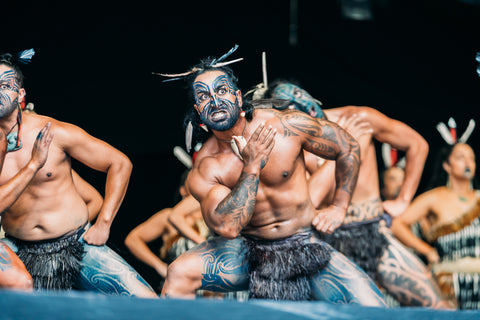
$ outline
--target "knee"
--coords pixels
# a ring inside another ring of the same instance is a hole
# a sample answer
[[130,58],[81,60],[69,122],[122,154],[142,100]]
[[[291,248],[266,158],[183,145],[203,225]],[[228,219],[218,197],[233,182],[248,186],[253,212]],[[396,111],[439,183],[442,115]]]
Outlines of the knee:
[[18,268],[12,268],[7,271],[1,272],[0,281],[0,287],[3,288],[14,289],[18,290],[31,291],[33,290],[33,280],[30,274],[25,270]]
[[162,291],[162,296],[179,297],[195,297],[195,291],[201,287],[202,272],[199,266],[196,262],[198,260],[187,258],[186,259],[178,258],[168,266],[167,275]]

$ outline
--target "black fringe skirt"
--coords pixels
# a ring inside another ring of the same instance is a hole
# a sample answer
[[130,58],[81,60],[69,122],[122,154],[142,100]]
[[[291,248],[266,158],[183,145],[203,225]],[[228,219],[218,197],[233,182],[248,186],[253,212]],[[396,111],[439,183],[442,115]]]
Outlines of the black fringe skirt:
[[17,254],[24,264],[27,270],[32,276],[34,289],[39,290],[70,290],[80,275],[81,263],[84,253],[84,245],[78,240],[84,231],[84,226],[82,228],[73,233],[52,240],[32,241],[23,241],[12,237],[8,237],[18,246]]
[[331,247],[324,243],[308,243],[308,242],[313,233],[309,232],[295,235],[285,239],[275,241],[271,241],[245,238],[248,248],[247,257],[250,267],[249,299],[256,299],[289,300],[311,300],[311,287],[309,279],[310,276],[317,273],[327,265],[331,257]]
[[376,280],[377,267],[381,257],[388,244],[387,240],[384,235],[379,232],[379,224],[380,220],[376,219],[360,223],[344,225],[337,229],[331,234],[322,234],[322,238],[334,248],[342,253],[353,261],[367,273],[372,279]]

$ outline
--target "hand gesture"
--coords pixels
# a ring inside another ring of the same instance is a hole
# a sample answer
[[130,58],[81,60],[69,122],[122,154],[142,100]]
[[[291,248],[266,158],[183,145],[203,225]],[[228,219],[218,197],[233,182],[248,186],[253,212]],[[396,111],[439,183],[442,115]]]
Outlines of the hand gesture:
[[429,265],[438,263],[440,259],[437,250],[434,248],[433,247],[430,251],[429,250],[425,256],[427,258],[428,262]]
[[317,231],[330,234],[337,228],[342,224],[346,214],[346,211],[343,209],[334,205],[330,205],[329,207],[317,211],[317,214],[312,221],[312,225],[316,228]]
[[394,218],[399,216],[406,210],[409,203],[401,200],[396,199],[394,200],[387,200],[383,202],[383,205],[384,211]]
[[107,225],[100,225],[98,222],[96,223],[90,227],[84,235],[84,241],[89,244],[99,246],[104,245],[107,241],[109,237],[110,229]]
[[245,164],[257,164],[262,168],[266,165],[269,156],[274,146],[275,142],[274,138],[276,134],[276,129],[274,129],[270,126],[266,127],[264,123],[261,123],[247,142],[241,137],[235,136],[233,137],[238,147],[243,158]]
[[49,147],[53,139],[53,133],[50,132],[51,126],[51,122],[48,122],[42,129],[38,134],[32,149],[31,162],[35,164],[38,169],[42,168],[46,162],[48,155]]

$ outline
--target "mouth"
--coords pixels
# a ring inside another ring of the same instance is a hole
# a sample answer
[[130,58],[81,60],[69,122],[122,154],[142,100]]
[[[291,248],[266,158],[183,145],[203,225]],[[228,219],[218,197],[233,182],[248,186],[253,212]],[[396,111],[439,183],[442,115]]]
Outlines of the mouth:
[[221,121],[227,118],[228,115],[226,111],[222,110],[217,111],[213,112],[212,112],[211,116],[211,120],[216,122]]
[[317,113],[313,107],[311,109],[310,107],[309,114],[310,116],[315,117],[317,116]]
[[472,174],[472,172],[470,168],[465,168],[464,172],[464,176],[466,177],[470,177]]

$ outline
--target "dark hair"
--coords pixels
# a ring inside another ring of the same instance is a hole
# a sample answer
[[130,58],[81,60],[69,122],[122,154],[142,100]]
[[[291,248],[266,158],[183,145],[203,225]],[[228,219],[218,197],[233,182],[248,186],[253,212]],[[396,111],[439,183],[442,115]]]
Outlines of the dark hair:
[[20,86],[20,88],[23,88],[24,82],[24,76],[17,63],[14,62],[15,59],[13,55],[9,53],[5,53],[0,55],[0,65],[5,65],[12,68],[14,70],[16,79]]
[[268,88],[265,93],[264,96],[266,98],[272,98],[274,90],[280,85],[285,84],[292,84],[301,88],[301,86],[298,80],[292,79],[288,79],[278,78],[273,81],[269,83]]
[[[215,67],[211,66],[212,62],[215,58],[210,57],[203,60],[198,64],[193,67],[199,70],[187,76],[186,79],[188,86],[187,85],[192,106],[194,102],[193,84],[196,77],[208,71],[219,71],[223,72],[227,75],[234,86],[235,91],[239,89],[238,84],[238,78],[229,66]],[[189,108],[185,115],[183,124],[185,130],[189,122],[191,122],[193,127],[193,145],[205,142],[211,134],[211,132],[206,132],[200,127],[201,121],[197,111],[193,108]],[[245,99],[242,106],[242,110],[245,111],[245,117],[248,121],[252,120],[254,107]]]
[[[431,167],[431,173],[429,181],[426,188],[429,190],[437,187],[446,185],[448,180],[448,176],[447,172],[443,168],[443,162],[449,163],[449,158],[452,153],[455,146],[462,143],[456,143],[452,145],[445,145],[438,149],[437,153],[432,166]],[[475,189],[479,186],[478,180],[475,173],[475,175],[472,182]]]

